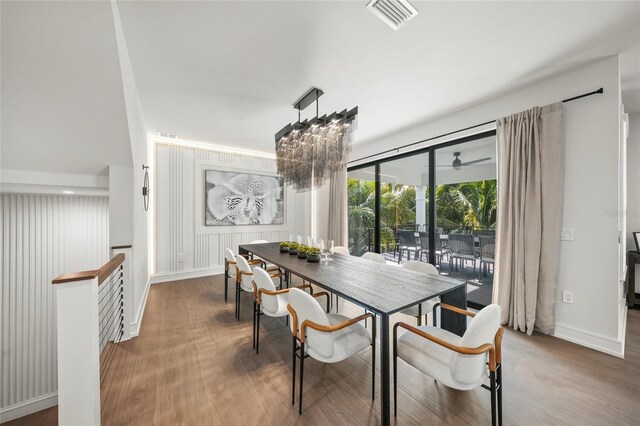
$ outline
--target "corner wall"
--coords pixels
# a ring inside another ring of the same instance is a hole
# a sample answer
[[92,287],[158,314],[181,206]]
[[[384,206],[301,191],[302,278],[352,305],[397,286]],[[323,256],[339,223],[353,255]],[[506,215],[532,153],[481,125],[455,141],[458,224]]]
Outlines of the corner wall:
[[143,199],[141,193],[144,177],[142,166],[149,164],[147,129],[140,101],[124,35],[116,1],[111,1],[121,71],[133,163],[132,199],[133,207],[133,223],[132,260],[131,258],[133,285],[133,304],[137,308],[131,317],[131,335],[134,336],[138,334],[141,324],[149,283],[149,253],[148,246],[149,224],[148,212],[144,210]]
[[[563,228],[573,228],[575,236],[574,241],[562,241],[556,304],[556,336],[618,356],[623,354],[623,316],[618,298],[622,293],[618,274],[620,261],[618,251],[618,214],[611,214],[619,209],[619,191],[618,174],[620,114],[620,84],[618,60],[616,56],[606,58],[526,87],[433,121],[366,144],[355,145],[351,158],[355,159],[374,153],[495,119],[533,107],[549,104],[603,87],[605,93],[565,104],[565,128],[566,138]],[[562,290],[573,291],[574,304],[561,303]],[[443,142],[434,140],[431,144]]]

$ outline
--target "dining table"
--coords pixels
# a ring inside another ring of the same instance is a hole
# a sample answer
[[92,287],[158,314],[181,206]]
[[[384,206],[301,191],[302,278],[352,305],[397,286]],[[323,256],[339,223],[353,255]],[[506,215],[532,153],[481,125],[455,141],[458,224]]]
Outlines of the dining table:
[[[288,276],[294,275],[301,278],[375,314],[380,320],[381,412],[382,425],[390,425],[391,415],[390,358],[390,316],[407,308],[420,304],[425,301],[439,297],[442,303],[466,309],[466,282],[438,275],[427,275],[393,265],[373,261],[354,256],[332,254],[329,261],[309,262],[296,256],[281,252],[278,242],[257,244],[243,244],[239,246],[239,254],[249,254],[277,266],[286,272]],[[462,337],[466,329],[467,321],[465,316],[448,310],[441,310],[440,327]]]

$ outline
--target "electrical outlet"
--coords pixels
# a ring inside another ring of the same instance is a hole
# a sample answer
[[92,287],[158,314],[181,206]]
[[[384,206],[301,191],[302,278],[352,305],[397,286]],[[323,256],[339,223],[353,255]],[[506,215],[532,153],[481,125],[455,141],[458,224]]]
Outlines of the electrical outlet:
[[573,241],[574,239],[574,230],[571,228],[563,228],[561,231],[560,236],[560,240],[569,241]]
[[562,291],[562,300],[564,303],[573,304],[574,300],[573,299],[573,292],[566,291]]

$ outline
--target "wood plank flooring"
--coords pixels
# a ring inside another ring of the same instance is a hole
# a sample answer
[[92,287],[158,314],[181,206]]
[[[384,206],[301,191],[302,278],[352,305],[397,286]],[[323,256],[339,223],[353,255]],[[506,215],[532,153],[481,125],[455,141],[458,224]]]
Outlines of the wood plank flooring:
[[[102,421],[104,425],[284,425],[376,425],[380,423],[380,384],[377,376],[375,403],[370,398],[370,349],[338,364],[323,364],[309,358],[305,366],[304,412],[300,417],[291,402],[291,335],[283,320],[262,317],[260,354],[256,355],[251,346],[251,299],[244,294],[241,322],[234,320],[233,290],[228,304],[223,302],[222,275],[153,285],[150,290],[140,336],[120,345],[102,392]],[[626,360],[620,359],[555,338],[541,335],[527,336],[507,329],[504,340],[504,424],[532,425],[551,424],[638,424],[640,385],[640,310],[628,313]],[[489,392],[483,389],[467,392],[455,391],[437,383],[399,361],[399,413],[395,424],[490,424]],[[58,420],[56,407],[7,423],[13,425],[55,425]],[[340,312],[355,316],[363,312],[360,308],[341,301]],[[416,321],[400,314],[392,318],[412,323]]]

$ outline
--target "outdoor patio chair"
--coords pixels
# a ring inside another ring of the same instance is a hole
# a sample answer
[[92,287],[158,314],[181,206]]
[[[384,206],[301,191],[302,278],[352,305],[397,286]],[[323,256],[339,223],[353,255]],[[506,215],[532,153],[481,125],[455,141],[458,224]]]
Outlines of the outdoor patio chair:
[[480,255],[480,268],[484,276],[488,275],[491,270],[491,273],[495,262],[495,236],[479,235]]
[[415,253],[414,254],[414,259],[418,259],[418,254],[420,250],[419,237],[419,233],[413,231],[407,230],[398,230],[399,244],[399,252],[398,263],[401,263],[403,256],[403,254],[406,250],[407,254],[407,260],[411,260],[411,252]]
[[[449,266],[450,270],[459,266],[464,267],[465,262],[471,261],[473,263],[474,273],[474,277],[476,270],[476,260],[478,257],[476,253],[474,237],[472,234],[463,234],[449,233],[449,248],[451,251]],[[458,264],[456,266],[456,259],[458,260]]]

